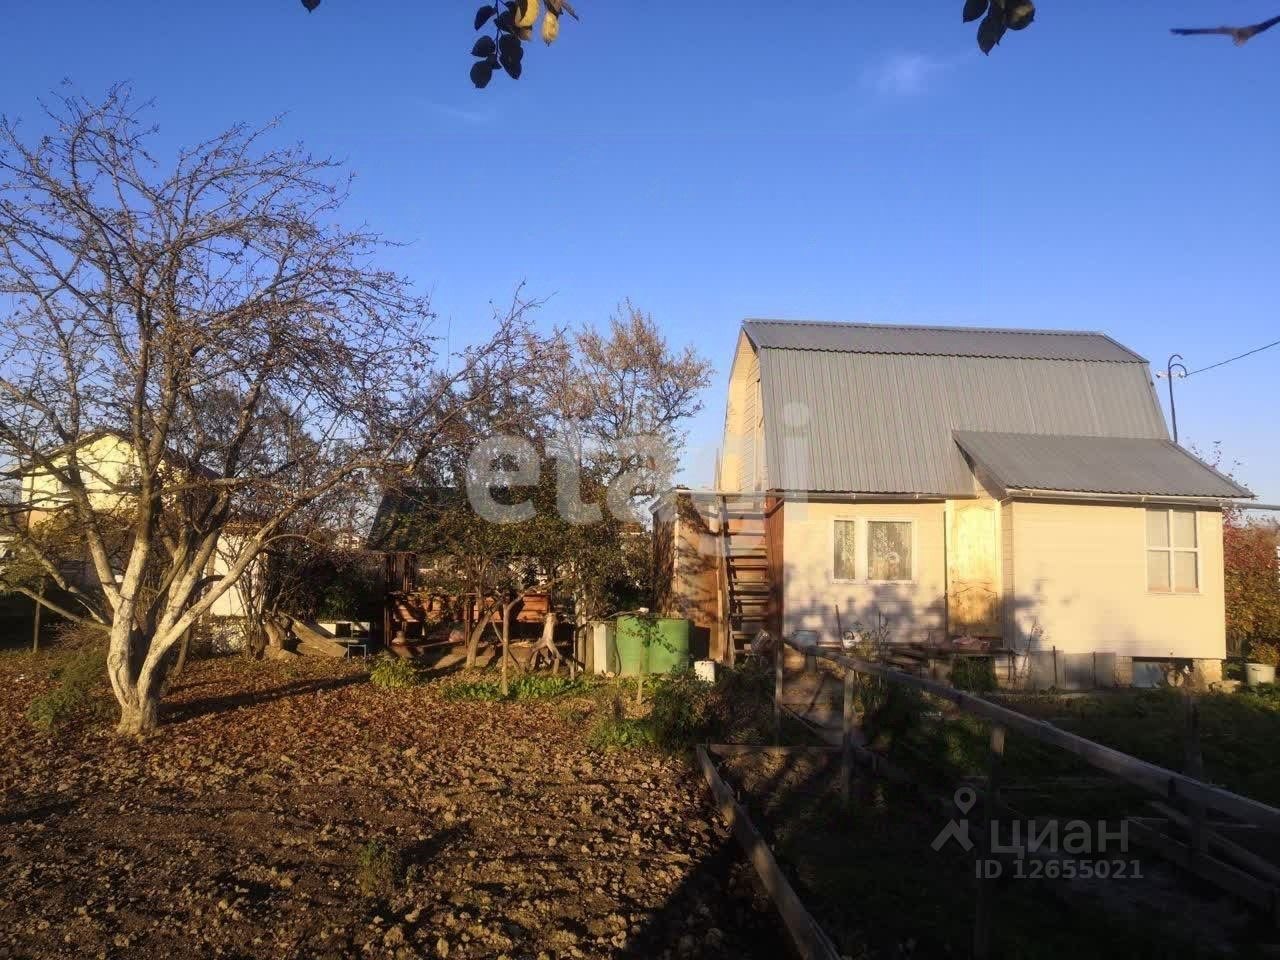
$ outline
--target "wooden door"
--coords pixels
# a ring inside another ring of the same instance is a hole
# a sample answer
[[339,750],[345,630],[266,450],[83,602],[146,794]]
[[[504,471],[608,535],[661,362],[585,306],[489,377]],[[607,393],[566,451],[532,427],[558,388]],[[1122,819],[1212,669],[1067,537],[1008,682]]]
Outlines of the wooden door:
[[948,532],[948,614],[949,632],[953,636],[1001,637],[999,547],[997,535],[997,504],[987,501],[973,503],[953,502]]

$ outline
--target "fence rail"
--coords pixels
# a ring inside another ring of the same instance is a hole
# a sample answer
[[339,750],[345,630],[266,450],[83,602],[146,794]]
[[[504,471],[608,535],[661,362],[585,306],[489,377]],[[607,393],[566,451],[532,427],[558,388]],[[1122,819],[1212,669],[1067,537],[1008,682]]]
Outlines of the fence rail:
[[[1151,804],[1164,818],[1125,817],[1125,822],[1139,840],[1157,854],[1227,892],[1269,913],[1273,922],[1280,926],[1280,868],[1221,835],[1206,817],[1211,810],[1249,828],[1280,835],[1280,809],[1205,782],[1199,743],[1199,711],[1192,697],[1187,700],[1185,736],[1188,773],[1168,769],[1063,730],[976,695],[879,663],[863,660],[835,650],[786,638],[776,657],[775,722],[779,731],[784,712],[805,720],[804,715],[786,702],[786,651],[789,647],[805,655],[806,669],[818,658],[844,669],[840,740],[841,792],[847,801],[856,758],[869,761],[872,771],[900,779],[905,775],[861,744],[853,703],[861,677],[871,677],[929,694],[991,724],[983,825],[979,830],[979,853],[989,840],[985,835],[1001,806],[998,796],[1006,733],[1012,731],[1075,756],[1099,770],[1152,795]],[[975,957],[985,956],[989,947],[992,911],[989,884],[980,882],[974,941]],[[1186,843],[1158,830],[1156,823],[1164,823],[1186,835]],[[1171,805],[1180,803],[1183,813]]]

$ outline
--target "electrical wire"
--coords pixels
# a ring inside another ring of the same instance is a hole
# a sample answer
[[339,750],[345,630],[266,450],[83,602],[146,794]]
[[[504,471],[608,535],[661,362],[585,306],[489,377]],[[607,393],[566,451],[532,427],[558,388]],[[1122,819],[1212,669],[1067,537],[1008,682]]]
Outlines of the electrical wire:
[[1277,346],[1280,346],[1280,339],[1248,351],[1241,354],[1190,372],[1185,374],[1184,378],[1222,366]]

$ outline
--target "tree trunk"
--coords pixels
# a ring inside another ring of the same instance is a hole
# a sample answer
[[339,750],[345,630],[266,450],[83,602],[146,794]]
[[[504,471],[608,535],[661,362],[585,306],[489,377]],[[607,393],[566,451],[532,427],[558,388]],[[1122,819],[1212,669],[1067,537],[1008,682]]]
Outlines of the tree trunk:
[[41,617],[43,606],[42,602],[45,591],[45,579],[42,575],[40,582],[39,589],[39,598],[35,603],[33,622],[32,643],[32,648],[33,652],[39,652],[39,642],[41,621]]
[[503,609],[501,647],[500,686],[501,696],[505,698],[509,693],[508,672],[510,612],[513,606],[509,604],[504,604]]
[[466,669],[473,669],[476,665],[480,640],[487,627],[487,617],[479,617],[471,629],[467,643]]
[[118,734],[126,736],[145,736],[153,732],[158,724],[159,698],[153,694],[146,697],[141,697],[137,704],[122,704],[121,715],[116,730]]
[[178,646],[178,651],[176,661],[169,675],[170,680],[178,678],[182,673],[185,667],[187,661],[189,650],[191,633],[191,629],[187,629],[183,634]]

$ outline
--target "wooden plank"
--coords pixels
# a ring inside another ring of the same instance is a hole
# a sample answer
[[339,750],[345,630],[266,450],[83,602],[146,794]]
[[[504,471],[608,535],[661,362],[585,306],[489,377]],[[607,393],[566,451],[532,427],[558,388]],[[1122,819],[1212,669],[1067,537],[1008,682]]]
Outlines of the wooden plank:
[[844,681],[842,723],[841,767],[840,791],[843,805],[846,810],[850,809],[852,797],[852,783],[854,771],[855,727],[855,714],[854,707],[858,674],[853,671],[845,671]]
[[1261,909],[1268,911],[1272,916],[1276,916],[1277,888],[1209,855],[1197,855],[1190,846],[1161,833],[1140,818],[1129,817],[1124,820],[1135,839],[1168,860]]
[[[1280,886],[1280,867],[1214,831],[1211,825],[1206,825],[1205,834],[1208,848],[1216,851],[1240,867],[1275,885]],[[1161,802],[1153,801],[1150,805],[1165,818],[1182,829],[1190,832],[1192,825],[1191,820],[1178,811]]]
[[[996,818],[999,801],[1000,772],[1005,746],[1005,728],[996,724],[991,728],[988,761],[988,774],[984,800],[984,821],[979,832],[979,842],[975,847],[975,865],[990,856],[992,845],[989,831]],[[985,879],[975,868],[975,881],[977,885],[973,940],[973,955],[976,960],[985,960],[990,956],[994,913],[994,893],[992,881]]]
[[1280,834],[1280,809],[1205,783],[1188,776],[1136,758],[979,697],[937,682],[817,647],[815,655],[849,669],[921,690],[952,703],[957,709],[1002,725],[1011,730],[1071,753],[1093,766],[1129,783],[1171,800],[1177,799],[1192,802]]
[[784,755],[809,753],[826,755],[836,753],[839,748],[826,745],[786,745],[782,746],[761,744],[707,744],[706,748],[709,753],[717,756],[726,757],[757,754],[786,756]]
[[800,957],[804,960],[840,960],[840,955],[835,946],[805,907],[781,869],[769,848],[754,825],[716,769],[704,747],[698,746],[696,752],[698,762],[715,799],[722,820],[731,828],[753,865],[765,888],[769,893],[791,936]]

